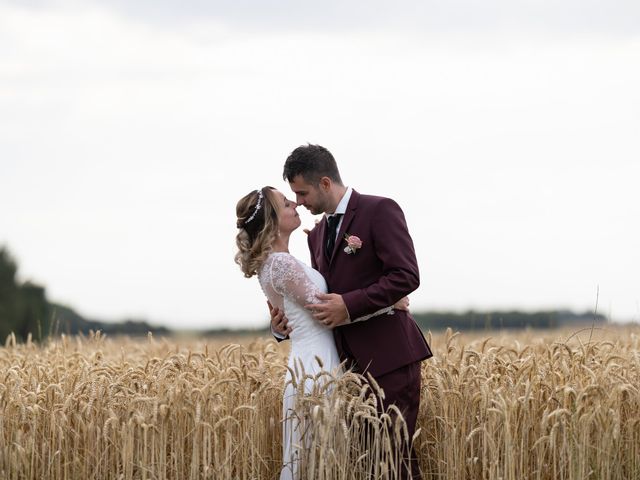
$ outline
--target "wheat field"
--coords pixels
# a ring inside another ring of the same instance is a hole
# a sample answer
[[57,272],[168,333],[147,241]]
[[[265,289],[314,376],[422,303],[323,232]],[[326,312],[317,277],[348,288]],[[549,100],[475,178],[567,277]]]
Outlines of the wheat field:
[[[211,340],[203,339],[148,339],[108,338],[98,334],[87,337],[62,337],[42,345],[32,343],[18,344],[10,336],[0,353],[0,479],[277,479],[282,461],[281,406],[288,345],[268,338]],[[526,331],[472,335],[447,332],[427,336],[435,356],[422,364],[422,402],[414,444],[425,479],[640,479],[640,327],[609,327],[576,331]],[[348,374],[338,378],[323,378],[312,395],[299,395],[300,414],[305,423],[307,443],[300,460],[301,479],[337,479],[394,478],[398,460],[394,443],[404,440],[402,426],[391,412],[379,414],[374,396],[358,376]]]

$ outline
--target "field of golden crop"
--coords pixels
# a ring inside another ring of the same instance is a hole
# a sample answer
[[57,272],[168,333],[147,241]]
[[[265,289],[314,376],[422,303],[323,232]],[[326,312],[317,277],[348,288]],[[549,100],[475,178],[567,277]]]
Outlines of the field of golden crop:
[[[14,343],[10,337],[0,351],[0,479],[276,479],[281,465],[281,403],[288,345],[268,339],[111,339],[96,335],[86,338],[61,338],[43,345]],[[472,336],[447,333],[429,336],[435,357],[423,364],[422,406],[415,443],[425,479],[640,479],[640,327],[608,328],[595,330],[498,333]],[[300,399],[302,416],[307,420],[309,449],[302,457],[303,479],[393,478],[393,443],[399,430],[391,429],[392,417],[377,414],[375,404],[355,376],[347,375],[318,387],[317,394]]]

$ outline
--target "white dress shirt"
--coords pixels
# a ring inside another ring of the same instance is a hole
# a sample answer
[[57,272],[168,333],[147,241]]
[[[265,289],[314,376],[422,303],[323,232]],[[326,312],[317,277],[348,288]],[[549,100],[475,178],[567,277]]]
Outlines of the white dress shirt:
[[342,224],[346,210],[352,194],[353,190],[351,187],[347,187],[347,189],[345,193],[336,208],[334,213],[330,214],[326,214],[326,217],[331,217],[337,214],[341,214],[342,216],[340,220],[336,229],[336,240]]

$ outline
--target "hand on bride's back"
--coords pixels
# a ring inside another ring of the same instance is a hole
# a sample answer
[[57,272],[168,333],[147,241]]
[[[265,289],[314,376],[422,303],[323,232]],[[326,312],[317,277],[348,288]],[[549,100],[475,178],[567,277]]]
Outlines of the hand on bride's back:
[[267,302],[270,313],[271,321],[271,325],[272,331],[276,332],[286,338],[292,330],[288,325],[288,320],[284,314],[278,307],[274,307],[268,300]]
[[409,297],[405,296],[393,305],[394,309],[401,310],[409,312],[409,304],[410,306]]

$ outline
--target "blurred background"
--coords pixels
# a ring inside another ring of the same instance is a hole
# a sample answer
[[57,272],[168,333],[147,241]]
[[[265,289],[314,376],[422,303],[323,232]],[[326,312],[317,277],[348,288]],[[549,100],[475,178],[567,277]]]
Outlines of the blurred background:
[[[411,297],[412,310],[417,313],[450,312],[449,322],[472,309],[473,325],[505,326],[506,319],[489,312],[556,312],[551,323],[573,312],[612,321],[640,321],[640,2],[617,0],[457,1],[248,1],[0,0],[0,333],[50,327],[53,318],[148,322],[138,326],[176,329],[264,328],[269,320],[265,300],[256,279],[245,279],[234,262],[235,202],[251,190],[270,184],[291,196],[281,174],[284,161],[293,148],[308,142],[324,145],[334,154],[345,182],[359,192],[393,197],[403,206],[420,263],[422,286]],[[300,230],[292,238],[291,253],[308,262],[305,236]],[[313,226],[314,218],[302,208],[303,227]]]

